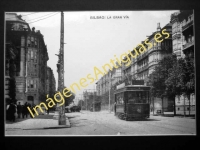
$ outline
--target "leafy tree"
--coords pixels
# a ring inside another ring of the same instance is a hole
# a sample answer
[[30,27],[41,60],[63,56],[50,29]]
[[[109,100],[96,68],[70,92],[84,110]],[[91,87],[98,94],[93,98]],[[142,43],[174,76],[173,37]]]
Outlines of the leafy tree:
[[69,97],[65,97],[65,106],[69,106],[73,101],[75,97],[75,94],[74,93],[70,91],[71,94],[73,94]]
[[176,63],[177,60],[175,55],[170,55],[172,56],[168,56],[162,59],[155,68],[155,69],[149,76],[149,80],[151,87],[151,95],[157,97],[163,97],[161,96],[166,95],[166,86],[165,82],[168,78],[169,76],[169,71],[172,67],[173,69],[173,64]]

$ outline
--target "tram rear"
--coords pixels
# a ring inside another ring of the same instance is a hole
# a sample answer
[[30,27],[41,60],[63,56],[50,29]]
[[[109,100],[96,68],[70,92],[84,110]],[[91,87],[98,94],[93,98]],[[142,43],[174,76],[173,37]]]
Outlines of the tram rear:
[[122,119],[126,120],[133,119],[138,119],[149,118],[150,114],[150,109],[149,98],[150,100],[149,92],[150,88],[149,86],[139,85],[127,85],[115,91],[115,115]]

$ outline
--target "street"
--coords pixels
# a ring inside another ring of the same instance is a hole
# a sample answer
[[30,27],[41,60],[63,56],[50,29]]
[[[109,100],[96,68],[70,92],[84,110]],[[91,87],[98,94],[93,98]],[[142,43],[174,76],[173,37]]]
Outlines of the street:
[[117,136],[124,135],[133,136],[170,135],[196,135],[196,120],[193,118],[167,117],[159,116],[155,116],[151,115],[149,119],[143,120],[126,121],[118,119],[113,113],[109,113],[108,111],[94,112],[84,111],[80,111],[82,112],[66,113],[66,114],[72,127],[68,128],[55,128],[43,129],[44,124],[48,124],[49,126],[53,125],[57,125],[58,120],[53,120],[53,112],[48,115],[42,115],[38,116],[33,119],[31,118],[14,123],[6,123],[5,128],[5,135],[11,136],[12,135],[45,135],[60,136],[58,135],[67,136],[73,136],[73,135],[77,136],[79,135],[83,136],[106,135]]

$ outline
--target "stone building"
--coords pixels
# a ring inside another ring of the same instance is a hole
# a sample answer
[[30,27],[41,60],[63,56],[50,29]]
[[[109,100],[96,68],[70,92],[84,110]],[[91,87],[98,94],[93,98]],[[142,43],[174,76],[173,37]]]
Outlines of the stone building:
[[16,70],[19,68],[16,68],[17,57],[18,53],[16,47],[11,43],[7,42],[6,45],[6,49],[5,66],[5,95],[6,103],[4,104],[7,104],[11,101],[9,100],[15,101],[16,95],[16,80],[15,82]]
[[[47,48],[44,41],[43,36],[40,32],[41,31],[35,31],[35,28],[30,29],[29,24],[24,21],[21,17],[19,14],[19,16],[15,13],[7,13],[5,14],[6,26],[6,43],[12,43],[16,48],[18,54],[16,57],[16,74],[15,78],[16,82],[16,99],[23,104],[27,101],[31,104],[37,104],[41,101],[47,97],[45,97],[46,93],[46,72],[48,57]],[[6,49],[7,51],[7,46]]]
[[[169,23],[162,28],[160,27],[160,23],[158,23],[157,27],[157,31],[153,32],[153,34],[149,36],[148,37],[150,43],[152,43],[152,47],[147,47],[149,46],[145,45],[144,41],[140,42],[145,46],[146,50],[145,52],[139,54],[136,59],[132,58],[129,54],[129,59],[130,57],[132,62],[131,65],[127,66],[126,67],[124,63],[122,63],[122,76],[127,76],[131,78],[129,79],[146,80],[148,76],[148,75],[152,73],[155,67],[161,59],[171,54],[172,52],[172,40],[171,35],[172,33],[171,24]],[[154,37],[156,33],[160,32],[164,29],[166,29],[166,33],[167,31],[170,35],[169,38],[165,39],[164,41],[159,43],[155,41]],[[140,45],[136,47],[137,52],[141,47]]]
[[183,40],[182,30],[182,26],[180,18],[178,16],[180,15],[180,11],[178,12],[174,12],[176,13],[171,14],[171,18],[172,30],[172,37],[173,49],[173,53],[175,53],[178,59],[179,58],[184,57],[184,54],[182,50]]
[[[194,15],[193,10],[182,10],[175,15],[176,19],[180,26],[181,42],[181,52],[183,53],[182,57],[188,58],[192,58],[192,60],[194,59],[194,55],[195,51],[194,46]],[[190,96],[190,100],[188,100],[188,98],[182,95],[178,96],[177,95],[175,101],[176,103],[176,113],[179,114],[191,115],[196,113],[195,108],[196,104],[195,95],[193,92]],[[173,20],[174,16],[173,15],[175,14],[172,14],[171,20]],[[174,38],[173,41],[174,43]]]
[[122,79],[121,69],[121,65],[120,67],[116,62],[116,66],[119,68],[114,68],[113,66],[112,71],[110,70],[108,70],[108,73],[101,77],[96,83],[96,85],[97,95],[100,96],[104,95],[105,93],[109,91],[109,86],[111,86],[111,87],[115,84]]

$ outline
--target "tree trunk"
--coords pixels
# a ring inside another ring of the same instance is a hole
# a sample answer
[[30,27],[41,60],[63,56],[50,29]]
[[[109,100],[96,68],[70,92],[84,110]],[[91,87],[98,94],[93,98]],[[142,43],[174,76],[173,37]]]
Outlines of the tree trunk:
[[188,95],[189,105],[189,117],[190,115],[190,94]]
[[173,98],[174,102],[173,100],[174,104],[174,116],[176,116],[176,106],[175,99],[175,95]]
[[185,94],[184,96],[184,118],[185,116]]

